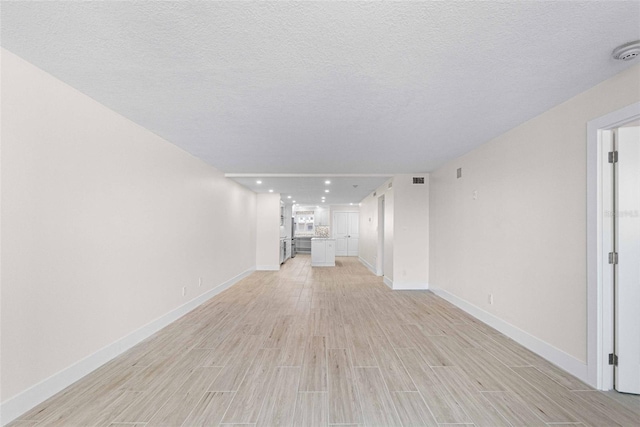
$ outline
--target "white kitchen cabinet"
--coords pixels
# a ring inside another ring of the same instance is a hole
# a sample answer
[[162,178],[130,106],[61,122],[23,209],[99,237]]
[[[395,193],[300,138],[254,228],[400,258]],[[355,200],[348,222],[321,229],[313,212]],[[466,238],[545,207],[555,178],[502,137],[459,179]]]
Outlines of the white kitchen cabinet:
[[315,238],[311,238],[311,267],[330,267],[335,266],[335,239]]
[[318,208],[314,213],[314,224],[316,227],[319,226],[328,226],[329,224],[329,209],[323,208]]
[[297,211],[294,215],[295,219],[294,220],[296,225],[295,230],[295,234],[298,236],[309,235],[313,235],[314,231],[314,225],[316,221],[314,215],[314,211]]

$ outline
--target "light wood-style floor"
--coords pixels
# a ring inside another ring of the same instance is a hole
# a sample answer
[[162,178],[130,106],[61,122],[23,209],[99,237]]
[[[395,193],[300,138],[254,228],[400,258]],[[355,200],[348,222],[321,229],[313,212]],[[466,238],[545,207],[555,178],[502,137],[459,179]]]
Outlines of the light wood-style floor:
[[640,397],[594,390],[428,291],[391,291],[354,258],[338,258],[336,268],[310,268],[310,257],[300,255],[286,263],[280,272],[257,272],[29,412],[10,426],[214,426],[251,425],[326,426],[330,424],[380,426],[431,426],[459,424],[482,426],[539,426],[561,424],[580,426],[640,426]]

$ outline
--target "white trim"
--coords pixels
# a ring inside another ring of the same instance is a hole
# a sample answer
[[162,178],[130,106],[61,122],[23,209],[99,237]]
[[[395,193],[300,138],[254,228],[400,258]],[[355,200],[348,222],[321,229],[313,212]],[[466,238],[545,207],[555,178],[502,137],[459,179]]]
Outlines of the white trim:
[[379,276],[371,264],[370,264],[365,260],[361,257],[358,257],[359,261],[369,270],[374,274],[377,276]]
[[322,267],[335,267],[335,262],[314,262],[316,263],[312,263],[311,267],[313,268]]
[[435,294],[448,301],[497,330],[539,355],[583,381],[587,380],[587,365],[581,361],[546,342],[493,315],[470,303],[442,289],[431,289]]
[[260,265],[256,266],[256,271],[279,271],[280,267],[280,265]]
[[599,138],[602,130],[611,129],[630,121],[640,118],[640,101],[628,106],[587,122],[587,300],[587,358],[588,378],[587,383],[600,390],[612,389],[612,375],[606,373],[605,366],[606,343],[611,342],[612,334],[612,308],[604,300],[603,266],[602,217],[603,208],[602,204],[601,171],[600,166],[602,161]]
[[375,274],[378,276],[384,276],[384,260],[385,230],[386,202],[385,194],[381,194],[376,200],[377,216],[377,253]]
[[127,335],[86,357],[2,403],[0,407],[1,420],[0,425],[5,425],[52,396],[134,346],[215,296],[251,274],[256,269],[252,268],[225,282],[158,318]]
[[224,176],[228,178],[335,178],[343,177],[348,178],[356,178],[361,177],[365,178],[372,177],[385,177],[392,178],[393,174],[320,174],[306,173],[308,174],[300,173],[225,173]]
[[383,282],[390,288],[393,290],[393,281],[386,276],[383,277]]
[[429,287],[428,283],[424,282],[402,282],[394,281],[393,284],[393,290],[427,290],[430,288]]

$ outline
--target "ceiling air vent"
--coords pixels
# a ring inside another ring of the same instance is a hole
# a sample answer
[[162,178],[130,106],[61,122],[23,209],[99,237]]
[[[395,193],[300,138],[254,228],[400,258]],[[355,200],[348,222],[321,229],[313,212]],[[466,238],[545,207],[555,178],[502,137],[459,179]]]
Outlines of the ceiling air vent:
[[425,178],[423,177],[413,177],[413,184],[424,184],[425,182]]

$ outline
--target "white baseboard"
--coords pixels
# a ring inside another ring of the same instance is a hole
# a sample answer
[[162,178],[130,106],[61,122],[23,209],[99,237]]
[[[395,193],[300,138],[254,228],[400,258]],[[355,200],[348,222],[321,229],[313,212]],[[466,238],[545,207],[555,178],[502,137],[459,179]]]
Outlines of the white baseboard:
[[394,281],[393,284],[392,289],[395,290],[427,290],[430,288],[429,287],[428,283],[424,282],[402,282]]
[[124,352],[199,306],[208,300],[251,274],[256,269],[252,268],[225,282],[158,318],[136,330],[128,335],[101,349],[11,398],[1,403],[0,408],[0,425],[4,426],[26,412]]
[[383,282],[391,289],[393,289],[393,281],[387,277],[385,275],[383,278]]
[[[394,290],[428,290],[429,288],[428,283],[424,282],[395,282],[384,276],[383,280],[385,284],[389,287]],[[377,276],[379,276],[376,270],[372,265],[362,258],[358,257],[359,261],[370,271]]]
[[367,261],[360,257],[358,257],[359,261],[368,269],[374,274],[377,276],[378,276],[376,269],[370,264]]
[[544,341],[536,337],[464,300],[442,289],[430,289],[434,293],[504,334],[515,341],[588,384],[587,364]]
[[280,265],[260,265],[256,266],[256,271],[279,271],[280,267]]

